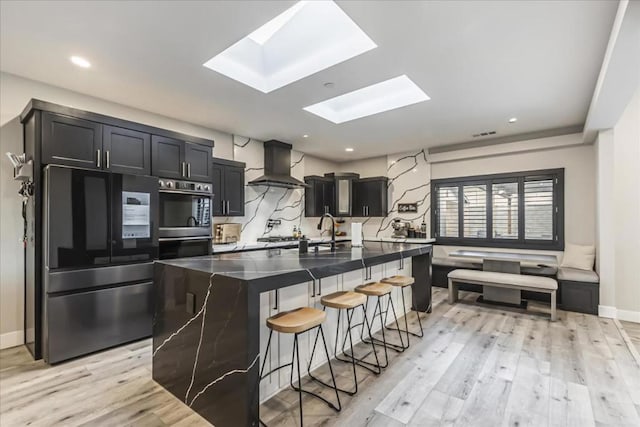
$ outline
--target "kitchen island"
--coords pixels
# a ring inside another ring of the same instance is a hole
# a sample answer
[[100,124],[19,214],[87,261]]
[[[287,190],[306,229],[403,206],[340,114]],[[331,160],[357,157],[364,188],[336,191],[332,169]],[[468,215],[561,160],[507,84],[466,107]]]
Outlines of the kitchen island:
[[[312,249],[306,254],[300,254],[297,249],[282,249],[224,254],[184,259],[157,261],[154,266],[155,313],[153,331],[153,379],[215,426],[257,426],[259,422],[259,397],[258,379],[260,363],[261,296],[271,291],[278,291],[311,281],[314,295],[322,293],[322,279],[360,270],[364,272],[363,278],[371,279],[371,269],[386,263],[397,262],[402,265],[405,259],[411,258],[411,273],[416,280],[412,288],[412,309],[428,313],[431,308],[431,245],[381,242],[365,242],[364,246],[357,248],[347,244],[339,245],[334,253],[323,247],[317,252]],[[285,301],[279,301],[276,292],[275,309]]]

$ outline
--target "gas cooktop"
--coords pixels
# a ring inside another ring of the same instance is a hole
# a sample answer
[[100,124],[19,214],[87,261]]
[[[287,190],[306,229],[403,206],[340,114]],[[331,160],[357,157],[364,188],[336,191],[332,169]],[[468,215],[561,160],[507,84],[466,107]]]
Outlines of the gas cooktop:
[[270,236],[268,237],[262,237],[257,239],[258,242],[266,242],[270,243],[285,242],[289,242],[298,241],[298,239],[292,236]]

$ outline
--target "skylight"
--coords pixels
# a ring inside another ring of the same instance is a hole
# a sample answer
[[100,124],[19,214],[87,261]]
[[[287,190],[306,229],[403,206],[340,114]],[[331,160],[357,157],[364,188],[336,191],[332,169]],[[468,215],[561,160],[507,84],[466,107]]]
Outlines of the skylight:
[[418,103],[429,100],[429,96],[404,74],[397,77],[335,97],[304,108],[305,110],[337,124]]
[[378,47],[334,1],[300,1],[293,6],[219,54],[207,61],[204,66],[262,92],[267,93]]

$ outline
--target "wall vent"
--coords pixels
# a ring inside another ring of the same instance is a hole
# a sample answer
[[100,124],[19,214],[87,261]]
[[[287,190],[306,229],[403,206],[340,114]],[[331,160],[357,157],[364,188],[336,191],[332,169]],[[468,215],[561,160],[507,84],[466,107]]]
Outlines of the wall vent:
[[493,135],[497,134],[496,133],[496,131],[487,131],[483,132],[471,135],[475,138],[482,137]]

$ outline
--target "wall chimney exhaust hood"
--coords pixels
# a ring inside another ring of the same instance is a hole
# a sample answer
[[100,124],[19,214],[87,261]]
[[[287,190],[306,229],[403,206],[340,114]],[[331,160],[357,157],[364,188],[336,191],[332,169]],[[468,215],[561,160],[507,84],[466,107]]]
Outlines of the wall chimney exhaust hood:
[[307,184],[291,176],[291,151],[293,145],[275,140],[272,140],[264,142],[264,175],[249,182],[248,185],[255,186],[269,186],[294,189],[307,187]]

